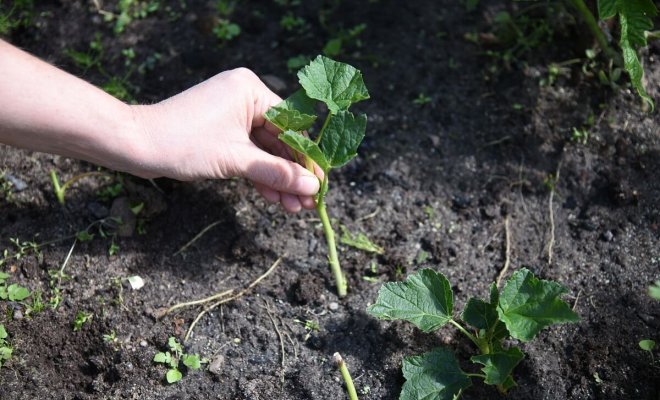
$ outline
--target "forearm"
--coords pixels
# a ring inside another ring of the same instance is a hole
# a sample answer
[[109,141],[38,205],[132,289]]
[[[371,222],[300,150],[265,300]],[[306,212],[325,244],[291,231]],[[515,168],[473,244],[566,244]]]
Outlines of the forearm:
[[137,170],[145,148],[143,135],[135,121],[131,107],[90,84],[48,64],[0,40],[0,143],[81,159],[114,169],[126,171]]

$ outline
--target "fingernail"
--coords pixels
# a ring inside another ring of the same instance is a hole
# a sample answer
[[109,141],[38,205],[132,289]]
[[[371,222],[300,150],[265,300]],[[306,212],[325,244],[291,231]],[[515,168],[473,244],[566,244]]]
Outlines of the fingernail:
[[319,190],[320,186],[318,178],[312,175],[302,175],[296,180],[294,189],[298,194],[305,195],[312,195],[316,194]]

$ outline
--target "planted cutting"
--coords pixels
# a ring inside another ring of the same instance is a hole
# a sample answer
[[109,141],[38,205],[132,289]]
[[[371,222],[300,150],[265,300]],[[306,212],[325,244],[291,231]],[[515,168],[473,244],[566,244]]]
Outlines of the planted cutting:
[[380,289],[377,302],[366,310],[378,318],[388,320],[404,320],[412,323],[424,332],[433,332],[447,324],[453,325],[475,344],[480,353],[470,358],[472,363],[481,365],[481,373],[469,373],[462,370],[453,352],[445,348],[438,348],[419,356],[405,357],[403,363],[403,374],[406,380],[400,396],[401,400],[426,399],[453,400],[472,384],[472,378],[481,378],[487,384],[496,386],[500,392],[505,393],[516,385],[512,373],[517,364],[525,357],[519,347],[504,344],[511,338],[524,342],[532,340],[544,327],[559,323],[576,322],[579,318],[566,303],[559,298],[567,289],[553,281],[539,280],[528,269],[522,269],[514,273],[500,292],[494,282],[490,288],[489,302],[471,297],[459,318],[473,329],[466,327],[454,317],[453,304],[453,294],[450,283],[444,275],[430,269],[423,269],[403,282],[387,283]]
[[[325,198],[329,188],[329,172],[346,164],[357,155],[357,150],[365,135],[367,116],[363,114],[355,115],[348,110],[351,105],[370,97],[363,80],[361,72],[348,64],[337,62],[323,56],[319,56],[298,72],[298,77],[302,88],[281,103],[268,110],[265,115],[268,120],[282,130],[278,138],[303,157],[305,167],[314,173],[314,162],[324,172],[319,191],[315,198],[316,208],[322,223],[328,249],[328,260],[335,279],[339,297],[344,297],[347,292],[347,281],[341,269],[336,247],[335,236],[326,208]],[[326,104],[328,112],[320,130],[314,139],[307,134],[317,119],[315,108],[318,100]]]

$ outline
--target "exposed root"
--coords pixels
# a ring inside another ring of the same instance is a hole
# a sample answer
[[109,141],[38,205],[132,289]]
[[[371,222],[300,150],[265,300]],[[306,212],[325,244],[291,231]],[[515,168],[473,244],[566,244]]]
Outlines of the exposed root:
[[281,362],[280,381],[283,385],[284,381],[285,363],[286,359],[286,355],[283,337],[282,333],[279,328],[270,310],[269,303],[264,299],[265,306],[263,307],[266,311],[269,318],[278,337],[280,345],[281,358]]
[[[219,298],[221,299],[205,307],[197,316],[193,321],[188,329],[183,341],[186,342],[192,333],[195,326],[204,315],[221,305],[241,297],[247,293],[256,286],[276,269],[286,255],[284,255],[276,260],[269,269],[256,279],[248,286],[236,294],[228,297],[222,298],[221,294],[228,292],[233,293],[234,289],[216,294],[200,301],[187,302],[196,305],[203,304]],[[171,308],[182,308],[176,305]]]
[[203,229],[195,236],[171,256],[175,256],[183,252],[198,240],[206,233],[211,229],[223,221],[219,220],[212,223]]
[[555,242],[555,231],[554,212],[553,203],[554,199],[554,195],[556,191],[556,186],[559,180],[560,175],[561,159],[557,166],[556,172],[553,179],[553,183],[550,189],[550,194],[548,200],[548,205],[550,228],[550,236],[547,249],[548,259],[548,265],[552,265],[553,251],[554,246]]
[[505,259],[503,267],[498,275],[496,282],[497,287],[499,287],[502,280],[509,268],[510,264],[511,248],[510,240],[509,216],[507,215],[504,222],[505,236]]

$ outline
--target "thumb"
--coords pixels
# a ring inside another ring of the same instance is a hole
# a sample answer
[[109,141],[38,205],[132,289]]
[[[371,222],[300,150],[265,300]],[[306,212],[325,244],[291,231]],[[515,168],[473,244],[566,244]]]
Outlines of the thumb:
[[301,196],[313,196],[318,192],[320,185],[318,177],[313,174],[298,164],[277,156],[268,153],[251,144],[251,149],[245,155],[239,168],[239,175],[254,182],[259,183],[279,192],[283,192]]

